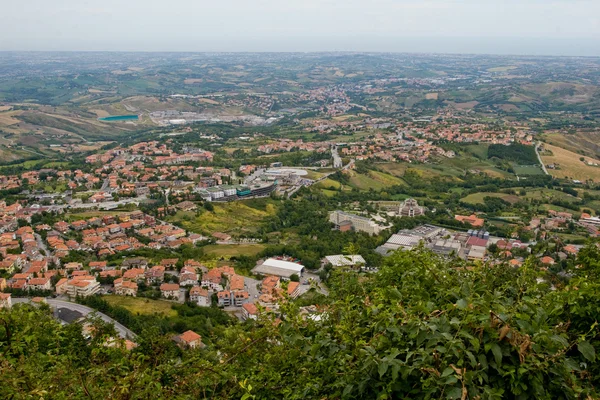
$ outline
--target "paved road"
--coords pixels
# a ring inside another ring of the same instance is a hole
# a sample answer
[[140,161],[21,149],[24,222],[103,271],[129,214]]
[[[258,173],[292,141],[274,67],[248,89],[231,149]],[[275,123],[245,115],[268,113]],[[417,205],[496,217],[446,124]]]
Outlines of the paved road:
[[[326,179],[330,176],[337,172],[338,171],[334,171],[324,175],[318,179],[313,181],[311,180],[304,180],[306,181],[310,181],[310,184],[305,184],[307,185],[302,184],[295,186],[292,190],[288,192],[288,198],[290,198],[300,189],[304,186],[310,186],[314,184],[322,181]],[[347,164],[339,169],[342,171],[347,170],[353,166],[356,160],[352,159],[351,159],[348,164]]]
[[42,259],[51,255],[52,253],[48,248],[44,242],[42,238],[39,234],[35,233],[34,234],[35,238],[39,249],[44,251],[45,252],[45,256],[40,255],[38,258]]
[[99,191],[104,192],[106,192],[109,186],[110,181],[108,177],[103,181],[103,183]]
[[147,200],[147,195],[131,198],[127,198],[117,201],[112,201],[96,203],[82,203],[71,205],[64,205],[56,206],[64,209],[81,209],[94,208],[105,209],[117,208],[118,206],[133,203],[137,205],[141,202]]
[[333,167],[336,168],[341,168],[343,164],[342,161],[342,160],[338,153],[338,148],[336,145],[332,145],[332,151],[331,149],[333,160]]
[[[47,303],[53,308],[64,308],[79,312],[85,316],[94,312],[105,322],[113,324],[118,334],[123,338],[128,338],[132,339],[137,336],[130,330],[118,322],[106,315],[89,307],[75,303],[62,300],[52,299],[46,299]],[[14,298],[12,300],[13,304],[20,303],[29,303],[31,299],[25,298]]]
[[546,168],[545,164],[543,162],[539,153],[539,148],[541,145],[541,143],[539,141],[535,146],[535,151],[538,158],[540,164],[543,170],[546,175],[550,175]]

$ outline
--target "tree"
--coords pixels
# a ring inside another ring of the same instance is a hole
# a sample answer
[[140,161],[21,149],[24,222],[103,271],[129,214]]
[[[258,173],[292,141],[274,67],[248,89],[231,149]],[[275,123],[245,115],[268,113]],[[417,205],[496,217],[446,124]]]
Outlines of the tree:
[[[308,317],[294,300],[281,302],[279,311],[262,310],[258,319],[241,323],[220,324],[220,318],[230,318],[216,308],[179,304],[172,306],[178,316],[136,315],[120,307],[113,307],[97,296],[81,300],[136,328],[139,347],[127,352],[122,346],[106,347],[107,336],[115,334],[100,326],[95,336],[86,340],[77,324],[61,326],[48,308],[16,303],[11,310],[0,309],[0,352],[2,356],[0,398],[38,397],[42,391],[47,398],[244,398],[277,399],[334,398],[489,399],[512,398],[535,399],[576,399],[599,398],[600,366],[596,359],[600,344],[598,323],[600,280],[596,273],[598,256],[592,245],[587,247],[580,261],[588,264],[575,271],[570,281],[547,283],[552,278],[536,268],[535,259],[528,259],[519,270],[506,265],[468,267],[461,261],[443,259],[423,249],[399,251],[388,257],[377,273],[364,275],[353,271],[331,270],[328,298],[320,300],[318,314]],[[201,350],[179,350],[170,339],[174,330],[197,330],[208,347]]]
[[300,276],[299,278],[298,274],[292,274],[290,277],[290,281],[295,282],[300,282]]

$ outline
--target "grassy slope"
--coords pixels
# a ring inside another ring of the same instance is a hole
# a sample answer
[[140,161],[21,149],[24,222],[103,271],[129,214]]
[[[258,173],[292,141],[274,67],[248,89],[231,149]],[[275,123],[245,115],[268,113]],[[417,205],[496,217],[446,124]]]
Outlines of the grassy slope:
[[493,197],[500,198],[508,202],[512,203],[516,203],[520,200],[518,196],[513,195],[504,193],[482,192],[478,193],[474,193],[467,196],[461,199],[463,201],[467,203],[474,204],[484,204],[484,197]]
[[177,312],[170,307],[175,303],[161,300],[154,300],[138,297],[114,296],[104,296],[103,298],[110,304],[114,306],[121,306],[136,314],[152,314],[157,313],[169,316],[177,316]]
[[248,206],[239,200],[238,202],[222,203],[214,203],[214,212],[203,211],[198,217],[194,212],[179,212],[174,216],[168,218],[169,221],[176,223],[186,229],[193,232],[208,234],[217,231],[236,235],[256,233],[258,229],[266,217],[275,213],[275,205],[271,203],[267,203],[264,210]]
[[[549,173],[558,178],[578,179],[584,181],[588,179],[591,179],[597,182],[600,181],[600,167],[589,166],[584,164],[580,159],[581,155],[575,153],[565,149],[547,144],[545,146],[548,150],[552,151],[553,155],[542,155],[543,162],[546,164],[558,163],[561,169],[549,170]],[[585,157],[586,160],[600,164],[600,160],[587,157]]]

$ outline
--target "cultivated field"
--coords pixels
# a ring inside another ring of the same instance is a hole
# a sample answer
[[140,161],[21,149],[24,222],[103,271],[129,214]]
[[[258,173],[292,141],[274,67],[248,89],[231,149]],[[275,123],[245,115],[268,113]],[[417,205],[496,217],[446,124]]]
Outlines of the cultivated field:
[[[580,159],[581,155],[573,152],[553,145],[545,144],[545,148],[551,151],[553,155],[542,155],[542,159],[545,164],[559,164],[559,169],[550,169],[547,171],[555,177],[580,180],[585,181],[589,179],[598,182],[600,181],[600,167],[590,166],[583,163]],[[600,166],[600,160],[589,157],[584,157],[586,161],[599,164]]]
[[579,132],[572,134],[554,133],[546,134],[544,139],[546,143],[563,148],[572,152],[592,157],[600,158],[600,133],[595,131],[590,131],[588,132]]

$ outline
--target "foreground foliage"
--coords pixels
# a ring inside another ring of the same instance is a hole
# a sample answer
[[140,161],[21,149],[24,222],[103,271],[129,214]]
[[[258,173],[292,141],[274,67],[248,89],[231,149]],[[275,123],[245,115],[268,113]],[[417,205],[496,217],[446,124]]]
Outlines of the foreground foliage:
[[0,373],[2,377],[0,397],[17,399],[34,396],[40,398],[221,398],[290,399],[317,398],[378,399],[412,398],[483,399],[515,398],[565,399],[596,398],[600,374],[596,351],[600,345],[597,322],[600,312],[596,299],[600,289],[598,277],[598,249],[584,251],[583,265],[568,283],[541,276],[530,261],[517,270],[504,266],[466,268],[455,262],[446,262],[425,251],[401,252],[391,257],[377,274],[367,277],[350,272],[334,272],[330,280],[331,295],[319,318],[305,318],[294,303],[282,305],[282,321],[276,324],[269,314],[259,321],[230,326],[219,332],[207,349],[183,352],[172,345],[169,338],[147,329],[138,337],[139,347],[129,352],[121,348],[103,346],[103,333],[109,334],[111,329],[99,329],[89,342],[85,340],[76,326],[61,326],[44,310],[21,305],[0,313]]

